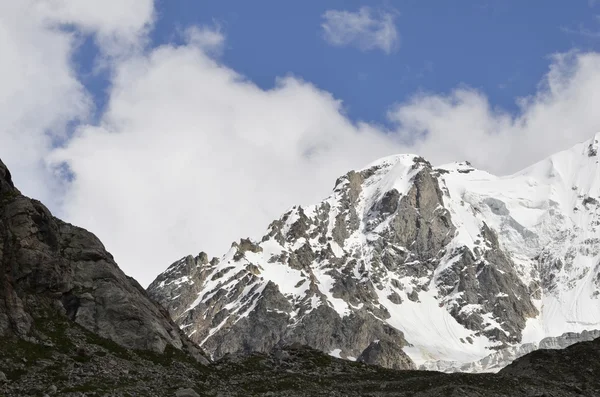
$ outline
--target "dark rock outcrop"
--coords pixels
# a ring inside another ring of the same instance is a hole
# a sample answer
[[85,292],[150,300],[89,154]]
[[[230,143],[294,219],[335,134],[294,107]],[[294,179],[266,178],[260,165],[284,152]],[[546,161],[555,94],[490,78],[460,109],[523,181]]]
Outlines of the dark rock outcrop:
[[388,368],[395,369],[416,369],[414,364],[402,349],[402,347],[397,345],[394,343],[385,340],[383,341],[374,341],[364,350],[358,358],[357,361],[367,363],[365,364],[377,365]]
[[38,201],[25,197],[14,187],[10,173],[4,164],[0,162],[0,336],[7,337],[11,336],[33,341],[44,337],[35,324],[56,317],[65,317],[97,335],[113,341],[126,348],[148,350],[160,353],[168,346],[184,350],[205,361],[201,352],[180,330],[172,321],[166,311],[149,299],[144,290],[137,282],[123,273],[101,243],[92,233],[53,217],[46,207]]
[[573,390],[582,395],[600,395],[599,377],[600,371],[600,338],[590,341],[577,343],[561,350],[553,349],[541,349],[530,353],[516,360],[498,373],[502,376],[521,376],[531,378],[552,379],[567,385],[574,385]]
[[[68,360],[58,348],[43,350],[31,349],[31,345],[23,343],[9,347],[0,339],[0,368],[6,370],[5,363],[10,362],[12,366],[4,383],[0,379],[0,395],[8,397],[32,396],[45,394],[78,397],[85,395],[136,396],[160,397],[184,395],[217,396],[268,396],[305,397],[309,396],[436,397],[458,396],[463,397],[564,397],[581,396],[594,397],[600,395],[600,340],[577,344],[565,350],[535,352],[518,360],[499,374],[445,374],[429,371],[400,371],[333,358],[319,351],[298,345],[278,347],[268,353],[252,353],[248,355],[229,355],[209,366],[200,365],[185,355],[177,355],[175,349],[164,355],[142,354],[116,349],[118,345],[105,342],[88,345],[93,349],[80,353],[75,360]],[[77,343],[83,335],[71,334]]]

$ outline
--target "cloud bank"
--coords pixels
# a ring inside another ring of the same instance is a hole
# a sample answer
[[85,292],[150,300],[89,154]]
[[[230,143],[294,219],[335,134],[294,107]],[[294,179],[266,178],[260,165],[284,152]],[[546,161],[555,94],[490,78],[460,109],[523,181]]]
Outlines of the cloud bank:
[[1,0],[0,5],[0,129],[0,149],[3,160],[10,165],[23,190],[53,206],[57,205],[62,188],[60,180],[46,164],[47,156],[54,146],[68,138],[66,133],[68,124],[86,119],[94,105],[92,99],[77,77],[77,66],[72,63],[73,52],[80,43],[85,33],[96,32],[95,36],[105,53],[115,53],[119,45],[125,45],[129,48],[140,40],[152,20],[153,4],[151,0],[105,0],[102,7],[93,7],[91,0],[50,0],[46,1],[26,0],[13,1]]
[[134,269],[147,269],[152,276],[181,255],[205,250],[214,255],[221,255],[233,240],[247,236],[260,236],[270,221],[295,203],[305,204],[319,199],[330,190],[337,176],[361,164],[400,149],[390,137],[376,130],[354,126],[343,116],[340,102],[308,83],[292,78],[281,78],[273,90],[264,91],[230,69],[214,61],[193,43],[177,47],[167,46],[154,50],[147,56],[134,57],[116,67],[109,109],[98,126],[81,126],[65,148],[53,152],[52,160],[67,163],[75,176],[65,196],[65,217],[108,238],[107,242],[121,263]]
[[[467,159],[479,167],[500,174],[508,174],[593,135],[600,127],[600,54],[573,52],[554,56],[535,94],[519,100],[520,110],[516,116],[491,106],[484,93],[463,86],[449,93],[420,93],[389,108],[390,129],[350,121],[340,100],[309,83],[292,77],[281,77],[273,89],[263,90],[213,56],[224,48],[225,38],[217,28],[200,26],[189,28],[184,44],[145,48],[145,39],[155,17],[151,2],[115,2],[114,7],[134,7],[140,16],[114,20],[109,7],[104,17],[73,11],[68,2],[48,2],[63,6],[50,9],[28,7],[39,2],[0,2],[0,47],[10,56],[0,56],[0,82],[5,88],[0,94],[0,155],[13,172],[15,181],[25,193],[44,200],[60,217],[96,232],[124,270],[146,284],[178,257],[203,250],[220,256],[232,241],[244,236],[260,237],[269,223],[293,204],[312,204],[328,194],[338,176],[388,154],[403,152],[420,153],[436,164]],[[84,34],[92,34],[103,50],[111,70],[111,84],[105,114],[93,125],[87,117],[94,100],[79,81],[72,59],[73,52]],[[73,122],[80,123],[73,133],[67,127]],[[70,30],[55,28],[68,21]],[[67,169],[71,178],[62,177]]]
[[426,156],[436,163],[467,160],[479,167],[500,175],[515,172],[557,151],[564,150],[577,143],[589,139],[600,130],[600,113],[595,110],[600,106],[600,53],[583,53],[575,52],[553,55],[548,72],[539,84],[537,92],[528,97],[517,99],[520,110],[516,116],[491,106],[484,93],[468,88],[460,88],[447,95],[433,94],[416,94],[410,101],[396,105],[389,112],[390,119],[397,123],[398,128],[395,132],[412,141],[410,149]]

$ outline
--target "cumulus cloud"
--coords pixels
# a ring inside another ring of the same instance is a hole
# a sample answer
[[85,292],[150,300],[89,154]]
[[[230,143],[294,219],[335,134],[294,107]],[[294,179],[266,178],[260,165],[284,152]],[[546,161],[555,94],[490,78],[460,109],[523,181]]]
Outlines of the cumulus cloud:
[[192,26],[185,30],[184,35],[190,45],[196,46],[206,54],[216,56],[220,56],[224,50],[225,38],[224,34],[222,33],[220,25],[214,23],[214,26]]
[[394,21],[395,17],[394,13],[373,10],[369,7],[362,7],[357,12],[334,10],[328,10],[321,17],[325,20],[322,24],[324,39],[330,44],[336,46],[355,46],[364,51],[379,49],[389,54],[398,47],[399,37]]
[[179,47],[165,46],[122,63],[117,67],[108,110],[99,126],[82,126],[66,147],[54,153],[53,161],[68,163],[75,176],[65,198],[67,219],[96,231],[106,242],[124,268],[146,283],[177,256],[202,250],[218,256],[226,250],[230,242],[244,236],[260,237],[269,223],[291,205],[315,203],[329,192],[336,177],[384,155],[400,152],[417,152],[437,164],[466,159],[483,168],[499,173],[512,172],[554,152],[591,137],[600,124],[600,116],[594,110],[600,101],[600,55],[573,53],[556,56],[537,93],[521,100],[521,112],[517,117],[492,107],[483,93],[467,88],[458,89],[448,95],[421,94],[391,108],[389,116],[396,126],[391,132],[366,124],[353,124],[345,116],[341,102],[308,83],[290,77],[280,79],[274,89],[265,91],[209,57],[196,46],[189,43]]
[[71,57],[76,38],[72,34],[48,28],[48,15],[35,7],[36,2],[23,0],[24,1],[0,1],[0,88],[0,146],[3,161],[12,168],[15,179],[21,181],[20,186],[24,191],[46,201],[53,201],[51,174],[44,165],[45,157],[51,148],[53,141],[63,139],[65,126],[70,120],[86,117],[90,103],[83,87],[72,70]]
[[68,219],[99,233],[124,268],[146,283],[172,261],[183,255],[204,250],[215,256],[223,254],[231,242],[245,236],[260,237],[270,222],[295,203],[309,204],[322,198],[331,189],[336,177],[361,164],[401,149],[391,139],[378,131],[364,129],[353,125],[343,116],[340,102],[308,83],[290,77],[280,79],[273,90],[264,91],[235,72],[209,58],[195,44],[180,46],[163,46],[147,55],[133,58],[117,67],[108,110],[99,126],[82,126],[66,147],[54,153],[53,160],[68,163],[75,176],[65,198],[65,213]]
[[97,0],[46,0],[35,2],[35,9],[46,17],[46,21],[49,25],[64,26],[70,25],[75,27],[81,32],[94,35],[101,49],[105,54],[115,56],[125,54],[138,49],[145,44],[146,35],[154,19],[154,7],[153,0],[104,0],[99,8]]
[[91,7],[91,1],[71,0],[51,0],[45,1],[24,0],[20,1],[0,1],[0,133],[0,147],[3,159],[11,168],[24,191],[53,206],[58,205],[61,186],[61,170],[47,167],[46,159],[53,147],[67,139],[67,126],[71,123],[86,119],[93,104],[86,90],[77,78],[76,66],[72,64],[72,55],[80,42],[82,31],[97,34],[114,51],[116,43],[108,38],[118,36],[127,39],[130,44],[143,35],[144,26],[148,26],[152,13],[152,0],[111,0],[103,2],[103,8]]
[[600,104],[600,54],[572,52],[553,56],[549,71],[539,85],[537,92],[528,97],[519,99],[520,111],[516,116],[491,106],[483,92],[467,88],[457,89],[448,95],[430,94],[417,95],[407,102],[396,105],[389,113],[389,117],[398,124],[397,134],[411,140],[411,150],[421,153],[438,163],[459,160],[469,160],[479,167],[498,174],[514,172],[557,151],[563,150],[578,142],[591,138],[600,128],[600,113],[596,110]]
[[[348,120],[341,101],[310,83],[291,77],[280,78],[274,88],[265,91],[214,58],[214,50],[223,48],[224,39],[218,28],[196,27],[187,31],[187,42],[108,57],[112,71],[107,110],[96,125],[86,119],[92,101],[77,78],[71,58],[80,34],[110,35],[116,31],[133,32],[122,46],[141,46],[154,14],[151,8],[144,18],[117,22],[110,17],[88,16],[75,22],[77,13],[57,16],[42,8],[30,9],[35,2],[0,2],[0,82],[3,87],[0,96],[0,156],[11,167],[17,184],[27,193],[43,200],[59,215],[98,234],[124,270],[146,284],[176,258],[202,250],[220,256],[233,240],[247,236],[259,238],[269,223],[293,204],[312,204],[328,194],[338,176],[390,153],[409,152],[424,155],[435,164],[465,159],[482,168],[501,174],[513,172],[550,154],[591,137],[600,127],[600,54],[574,52],[553,56],[549,70],[534,94],[519,100],[520,110],[515,116],[492,106],[484,93],[464,86],[447,94],[420,93],[389,108],[391,129]],[[74,179],[63,181],[52,172],[69,168]],[[65,133],[68,122],[81,123],[72,136]],[[74,24],[75,30],[56,29],[60,21]]]

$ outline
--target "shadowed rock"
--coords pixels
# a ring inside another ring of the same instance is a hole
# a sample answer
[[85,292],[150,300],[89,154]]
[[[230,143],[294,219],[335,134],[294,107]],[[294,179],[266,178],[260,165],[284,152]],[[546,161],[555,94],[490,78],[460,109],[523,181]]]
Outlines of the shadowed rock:
[[38,201],[23,196],[14,186],[9,171],[0,160],[0,286],[0,335],[30,338],[33,332],[36,319],[51,316],[65,316],[92,332],[128,348],[150,350],[162,353],[167,345],[186,350],[203,360],[201,351],[189,341],[171,320],[167,312],[148,298],[143,288],[134,280],[123,273],[98,239],[92,233],[55,218],[45,206]]

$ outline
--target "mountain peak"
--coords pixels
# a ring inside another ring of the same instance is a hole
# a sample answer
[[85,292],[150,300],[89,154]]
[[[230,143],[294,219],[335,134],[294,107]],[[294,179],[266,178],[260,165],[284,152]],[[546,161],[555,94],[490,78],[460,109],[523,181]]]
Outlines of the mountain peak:
[[[458,367],[483,359],[497,350],[512,351],[526,342],[537,343],[544,338],[599,328],[600,262],[600,183],[596,152],[600,135],[565,152],[558,153],[518,174],[499,178],[462,161],[433,168],[428,161],[412,153],[388,156],[338,178],[333,193],[319,204],[290,210],[271,223],[264,237],[250,249],[235,247],[218,260],[202,266],[191,260],[179,273],[165,272],[148,288],[192,338],[217,358],[227,353],[251,350],[267,351],[280,344],[299,342],[341,358],[379,361],[379,365],[409,367],[447,362]],[[496,369],[508,362],[494,358]]]
[[416,163],[428,163],[424,158],[418,155],[414,154],[395,154],[378,159],[369,164],[365,167],[358,170],[359,172],[371,169],[378,168],[387,168],[400,165],[406,167],[410,167]]

